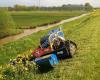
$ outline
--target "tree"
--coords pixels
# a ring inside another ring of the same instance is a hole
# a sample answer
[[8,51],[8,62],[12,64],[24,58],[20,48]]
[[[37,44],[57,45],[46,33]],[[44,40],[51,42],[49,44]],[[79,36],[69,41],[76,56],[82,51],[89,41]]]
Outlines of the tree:
[[9,13],[7,8],[0,8],[0,38],[5,37],[3,36],[7,36],[12,32],[10,31],[16,28],[16,27],[14,22],[12,18]]
[[85,10],[88,11],[92,11],[93,9],[93,8],[89,3],[85,3]]

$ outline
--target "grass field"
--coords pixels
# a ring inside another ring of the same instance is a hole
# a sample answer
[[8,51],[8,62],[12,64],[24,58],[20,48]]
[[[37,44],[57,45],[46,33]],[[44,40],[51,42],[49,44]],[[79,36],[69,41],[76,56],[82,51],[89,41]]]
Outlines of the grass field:
[[1,26],[0,35],[0,39],[5,37],[15,35],[23,32],[23,29],[35,28],[38,27],[50,24],[56,23],[62,20],[67,19],[72,17],[81,15],[82,14],[87,12],[83,11],[59,11],[61,12],[55,11],[12,11],[8,13],[8,12],[6,9],[5,11],[1,12],[3,11],[0,11],[0,17],[1,15],[0,20],[0,28]]
[[[76,42],[78,46],[78,50],[76,56],[75,54],[74,58],[66,60],[60,62],[60,64],[56,65],[56,67],[52,70],[46,73],[41,74],[35,71],[36,70],[31,68],[31,70],[29,71],[24,71],[23,74],[19,75],[17,74],[19,73],[14,73],[15,75],[16,76],[10,75],[9,76],[9,71],[10,73],[12,69],[11,68],[9,69],[3,68],[8,71],[8,74],[6,75],[6,79],[11,80],[99,80],[100,78],[100,52],[99,47],[100,49],[100,42],[99,44],[100,38],[99,39],[100,31],[100,12],[99,10],[92,13],[88,16],[82,18],[68,23],[63,24],[63,28],[65,35],[66,39],[69,39]],[[47,33],[48,30],[44,30],[46,31],[41,31],[37,33],[35,33],[27,37],[25,37],[22,39],[18,40],[14,42],[9,43],[3,46],[0,46],[0,63],[1,65],[5,64],[10,60],[8,59],[13,58],[19,54],[24,54],[22,53],[29,54],[32,52],[29,50],[32,50],[37,46],[39,42],[39,38]],[[1,76],[3,76],[2,73]],[[13,78],[11,77],[13,76]]]
[[77,16],[83,13],[86,13],[83,11],[28,11],[30,12],[26,11],[22,11],[20,12],[11,12],[11,14],[14,20],[17,25],[17,28],[34,28],[38,26],[45,25],[52,23],[58,22],[64,19],[66,19],[72,17]]

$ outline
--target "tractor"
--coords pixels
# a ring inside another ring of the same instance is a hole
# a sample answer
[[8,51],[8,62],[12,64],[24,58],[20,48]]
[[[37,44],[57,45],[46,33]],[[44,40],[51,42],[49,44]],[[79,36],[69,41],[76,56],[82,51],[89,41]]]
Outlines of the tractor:
[[32,52],[33,58],[34,56],[34,61],[38,66],[39,68],[43,67],[41,68],[45,67],[44,68],[47,66],[51,66],[52,67],[57,64],[59,64],[60,60],[70,58],[72,58],[75,53],[76,53],[77,47],[76,43],[72,42],[74,41],[69,40],[65,40],[64,33],[63,33],[61,28],[57,29],[55,29],[48,32],[48,34],[42,37],[41,37],[40,41],[40,45]]
[[38,47],[34,50],[32,52],[31,56],[27,58],[25,55],[24,57],[18,56],[15,60],[11,60],[10,63],[10,64],[14,65],[14,66],[20,62],[25,66],[27,61],[34,62],[38,68],[39,70],[43,70],[47,68],[51,68],[52,66],[52,69],[55,65],[59,64],[60,61],[64,59],[71,58],[73,57],[76,52],[77,48],[76,42],[75,44],[73,41],[69,40],[65,40],[64,34],[61,28],[57,28],[59,29],[55,29],[48,32],[48,34],[40,38],[40,42]]

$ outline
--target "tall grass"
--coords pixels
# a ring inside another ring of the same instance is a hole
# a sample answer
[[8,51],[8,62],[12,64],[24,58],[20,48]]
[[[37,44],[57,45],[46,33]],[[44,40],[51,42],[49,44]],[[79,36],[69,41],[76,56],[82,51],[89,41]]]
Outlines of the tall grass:
[[15,30],[16,26],[14,22],[7,9],[8,8],[0,8],[0,38],[2,38],[13,34],[18,33],[16,29]]

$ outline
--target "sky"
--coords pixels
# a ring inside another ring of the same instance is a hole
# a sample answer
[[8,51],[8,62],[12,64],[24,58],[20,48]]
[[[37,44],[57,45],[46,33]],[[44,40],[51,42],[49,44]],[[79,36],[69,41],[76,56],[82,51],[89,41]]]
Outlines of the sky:
[[[64,4],[86,4],[84,3],[89,2],[92,6],[96,7],[100,7],[100,0],[0,0],[0,5],[1,7],[10,6],[14,6],[16,4],[20,4],[22,5],[33,6],[31,5],[40,6],[38,5],[43,6],[60,6]],[[40,5],[39,3],[40,1]]]

